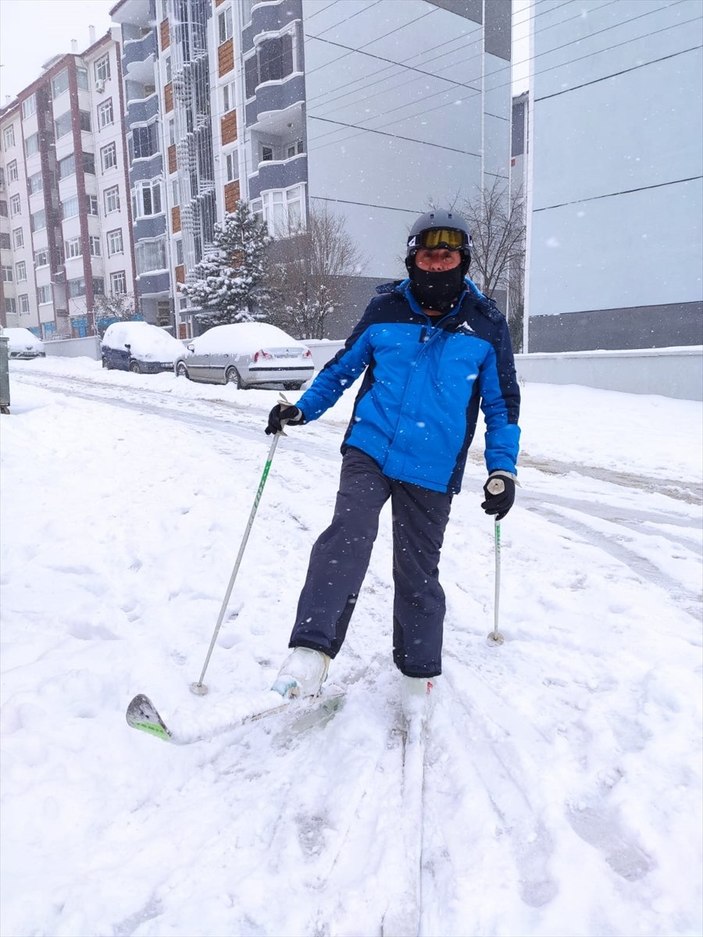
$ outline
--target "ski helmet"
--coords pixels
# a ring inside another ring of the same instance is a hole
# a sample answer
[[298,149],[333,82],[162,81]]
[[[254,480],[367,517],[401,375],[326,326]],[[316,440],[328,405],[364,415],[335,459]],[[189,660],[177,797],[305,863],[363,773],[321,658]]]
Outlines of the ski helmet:
[[407,243],[407,255],[405,261],[408,272],[412,273],[415,255],[420,248],[446,248],[460,250],[462,258],[461,269],[463,277],[468,273],[471,257],[470,249],[472,245],[470,232],[467,223],[458,213],[441,209],[436,209],[421,215],[413,225],[409,233]]

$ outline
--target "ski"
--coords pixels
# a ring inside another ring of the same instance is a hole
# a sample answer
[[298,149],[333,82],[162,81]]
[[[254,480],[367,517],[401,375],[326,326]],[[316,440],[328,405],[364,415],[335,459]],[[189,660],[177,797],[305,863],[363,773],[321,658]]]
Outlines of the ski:
[[383,937],[416,937],[420,932],[422,908],[422,883],[424,824],[424,787],[425,753],[429,713],[426,706],[405,716],[400,727],[402,759],[402,808],[401,841],[404,866],[399,876],[395,893],[390,896],[388,906],[382,920],[381,931]]
[[[137,694],[127,706],[126,719],[129,726],[167,742],[178,745],[185,745],[208,740],[219,735],[227,733],[251,724],[278,716],[289,716],[298,721],[305,721],[305,717],[313,717],[313,721],[332,715],[341,707],[345,698],[345,691],[340,688],[330,688],[318,696],[284,701],[278,694],[271,693],[270,704],[241,716],[189,732],[180,731],[167,725],[151,700],[145,694]],[[307,724],[299,727],[306,728]]]

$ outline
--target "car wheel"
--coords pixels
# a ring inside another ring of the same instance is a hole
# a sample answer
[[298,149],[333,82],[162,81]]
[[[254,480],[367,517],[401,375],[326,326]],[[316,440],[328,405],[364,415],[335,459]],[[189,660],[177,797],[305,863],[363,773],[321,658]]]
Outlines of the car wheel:
[[129,370],[133,373],[141,374],[142,370],[138,361],[132,360],[129,365]]
[[176,376],[181,377],[185,377],[190,380],[189,372],[184,362],[179,362],[176,366]]
[[233,384],[238,390],[243,388],[241,377],[237,369],[233,367],[229,367],[225,372],[225,382]]
[[101,364],[103,369],[109,369],[109,366],[107,360],[105,356],[101,356]]
[[287,382],[283,385],[285,390],[300,390],[303,385],[299,382]]

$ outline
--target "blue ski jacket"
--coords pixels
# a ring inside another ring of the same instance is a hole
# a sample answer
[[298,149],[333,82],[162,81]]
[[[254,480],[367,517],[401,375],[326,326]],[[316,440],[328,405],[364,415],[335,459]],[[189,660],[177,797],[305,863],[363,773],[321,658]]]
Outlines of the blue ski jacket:
[[381,285],[342,349],[329,361],[297,403],[307,423],[321,416],[365,370],[341,450],[354,446],[374,459],[387,477],[421,486],[434,491],[459,493],[467,455],[475,432],[480,404],[486,422],[485,459],[489,472],[501,470],[516,474],[520,432],[518,424],[520,398],[507,322],[493,301],[484,296],[469,278],[456,305],[440,319],[427,316],[412,295],[409,280]]

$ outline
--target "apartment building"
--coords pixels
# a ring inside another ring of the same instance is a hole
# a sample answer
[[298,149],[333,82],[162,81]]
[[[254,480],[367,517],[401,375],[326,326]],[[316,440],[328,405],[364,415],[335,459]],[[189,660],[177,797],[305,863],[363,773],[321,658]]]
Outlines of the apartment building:
[[0,256],[2,267],[0,319],[3,325],[27,327],[44,339],[95,334],[98,296],[117,296],[134,292],[129,193],[122,122],[121,55],[119,45],[108,32],[79,54],[76,48],[47,62],[40,77],[0,111]]
[[703,25],[700,0],[627,0],[585,7],[575,0],[544,0],[532,22],[534,63],[530,144],[532,209],[529,220],[528,351],[652,348],[703,343],[702,223],[703,213]]
[[192,335],[193,315],[178,291],[211,243],[214,223],[244,197],[277,239],[288,237],[318,207],[341,214],[366,260],[346,283],[348,299],[342,317],[330,323],[330,338],[345,334],[377,283],[403,274],[402,256],[408,228],[430,204],[451,204],[497,175],[507,180],[510,168],[511,82],[511,0],[166,0],[119,0],[110,13],[121,29],[130,181],[133,193],[136,278],[140,307],[148,320],[163,322],[169,309],[179,337]]

